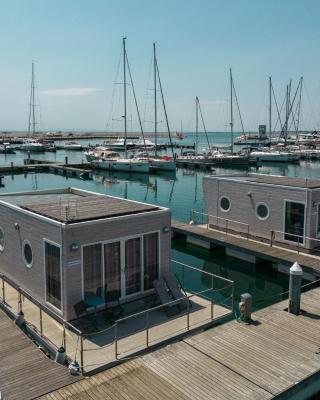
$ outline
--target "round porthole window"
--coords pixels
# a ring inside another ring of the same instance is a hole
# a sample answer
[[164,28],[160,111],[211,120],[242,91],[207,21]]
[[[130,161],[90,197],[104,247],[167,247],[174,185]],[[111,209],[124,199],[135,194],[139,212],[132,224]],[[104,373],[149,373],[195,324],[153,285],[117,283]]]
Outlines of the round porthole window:
[[0,251],[2,252],[4,250],[5,242],[5,238],[3,229],[0,226]]
[[266,220],[269,216],[269,210],[268,206],[264,203],[259,203],[256,208],[256,213],[257,217],[261,220]]
[[33,263],[33,254],[31,245],[29,241],[24,241],[23,244],[23,258],[25,265],[29,268],[31,268]]
[[220,198],[220,209],[224,212],[225,212],[229,211],[231,207],[231,203],[228,197],[223,196],[223,197]]

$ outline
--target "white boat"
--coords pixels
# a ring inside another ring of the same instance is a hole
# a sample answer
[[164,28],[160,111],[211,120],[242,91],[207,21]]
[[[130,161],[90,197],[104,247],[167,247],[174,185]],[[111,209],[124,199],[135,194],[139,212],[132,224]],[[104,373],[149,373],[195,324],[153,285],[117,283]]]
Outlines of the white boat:
[[82,150],[82,145],[74,141],[70,141],[70,142],[65,143],[64,148],[66,150]]
[[34,139],[26,139],[20,147],[20,150],[24,151],[37,152],[42,152],[46,150],[46,146],[38,141]]
[[88,150],[83,153],[85,156],[87,161],[90,162],[94,160],[98,160],[100,158],[110,158],[110,156],[114,158],[118,158],[119,156],[119,154],[115,152],[104,146],[98,146],[96,147]]
[[94,167],[100,169],[113,171],[132,172],[149,173],[150,169],[150,163],[144,160],[130,159],[104,159],[100,158],[91,162]]
[[249,159],[253,161],[262,162],[289,162],[290,160],[289,153],[285,152],[273,151],[274,152],[254,151],[250,153]]
[[145,150],[155,150],[155,143],[150,140],[141,138],[135,143],[135,147],[138,148],[143,148]]
[[151,170],[153,170],[176,171],[176,164],[174,160],[166,155],[161,157],[156,157],[155,155],[151,155],[147,152],[141,152],[137,154],[137,158],[144,161],[149,161],[150,165]]

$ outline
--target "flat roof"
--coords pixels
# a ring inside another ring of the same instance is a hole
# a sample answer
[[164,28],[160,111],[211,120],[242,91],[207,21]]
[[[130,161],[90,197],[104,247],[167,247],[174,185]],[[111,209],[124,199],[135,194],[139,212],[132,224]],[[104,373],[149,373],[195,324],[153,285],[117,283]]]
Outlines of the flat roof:
[[162,209],[160,207],[143,203],[117,198],[112,196],[95,194],[93,193],[70,188],[66,190],[56,191],[48,191],[29,193],[19,193],[0,196],[0,201],[16,206],[20,208],[57,221],[68,224],[87,221],[135,214],[159,210]]
[[268,185],[268,184],[272,185],[287,186],[299,188],[304,188],[315,189],[320,188],[320,179],[316,179],[296,178],[292,177],[261,174],[247,173],[249,174],[235,175],[213,175],[207,178],[226,180],[253,183]]

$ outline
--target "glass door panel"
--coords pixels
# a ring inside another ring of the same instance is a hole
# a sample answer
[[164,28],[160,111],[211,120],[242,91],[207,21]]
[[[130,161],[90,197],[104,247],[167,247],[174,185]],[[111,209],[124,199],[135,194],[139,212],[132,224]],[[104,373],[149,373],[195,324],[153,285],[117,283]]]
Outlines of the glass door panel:
[[144,267],[144,290],[147,290],[153,288],[153,281],[158,279],[159,269],[159,248],[158,250],[159,237],[158,233],[152,233],[150,234],[144,235]]
[[140,238],[133,238],[125,241],[125,295],[128,295],[142,291],[141,290],[141,245]]
[[116,242],[112,243],[108,243],[104,245],[104,261],[105,283],[105,290],[106,302],[118,300],[121,296],[121,255],[120,242]]
[[284,236],[285,240],[292,241],[298,243],[303,243],[304,239],[303,237],[304,235],[305,213],[305,204],[287,201],[285,204],[285,234]]
[[101,248],[101,244],[96,244],[94,245],[90,245],[83,247],[83,277],[84,293],[84,297],[97,294],[97,288],[101,293],[102,289],[102,277]]
[[45,257],[46,279],[46,301],[53,305],[61,310],[61,279],[60,252],[60,248],[50,243],[45,242]]

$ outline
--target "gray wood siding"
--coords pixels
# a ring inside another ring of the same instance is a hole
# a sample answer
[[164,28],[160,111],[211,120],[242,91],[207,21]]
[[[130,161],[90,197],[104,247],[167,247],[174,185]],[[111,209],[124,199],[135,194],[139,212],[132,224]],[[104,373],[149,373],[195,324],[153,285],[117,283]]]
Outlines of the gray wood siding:
[[[171,223],[171,214],[169,210],[160,210],[158,211],[112,219],[107,219],[103,221],[90,222],[77,225],[72,225],[67,226],[64,232],[64,252],[65,288],[64,292],[67,297],[63,299],[66,306],[66,318],[69,320],[75,317],[73,307],[82,298],[81,265],[81,246],[92,243],[120,239],[128,236],[139,235],[149,232],[155,231],[159,231],[160,241],[160,274],[162,275],[170,271],[171,237],[170,233],[163,233],[163,227],[168,226],[170,229]],[[72,243],[77,243],[79,247],[78,251],[71,251],[70,247]]]
[[[244,181],[234,181],[204,177],[203,184],[205,201],[207,212],[211,215],[244,223],[249,225],[250,234],[269,239],[271,230],[284,231],[284,222],[285,204],[284,200],[288,200],[306,203],[306,223],[305,236],[314,235],[315,227],[309,228],[315,223],[309,212],[311,202],[314,201],[311,197],[311,190],[302,189],[297,189],[293,187],[287,187],[258,184],[254,184]],[[269,218],[263,221],[257,218],[255,211],[258,203],[266,203],[269,208]],[[231,202],[231,209],[227,212],[220,211],[219,200],[222,196],[227,196]],[[229,222],[228,227],[236,231],[246,232],[247,227],[233,222]],[[217,226],[225,227],[225,220],[218,220],[218,224],[215,218],[210,217],[209,222]],[[282,241],[282,235],[277,234],[276,239]],[[317,197],[320,202],[320,191]],[[307,247],[311,244],[306,242]]]
[[[0,204],[0,227],[4,230],[5,238],[5,248],[3,252],[0,252],[0,271],[9,277],[43,304],[45,303],[45,271],[43,242],[44,238],[59,244],[61,235],[59,226],[53,225],[35,218],[20,211],[9,208],[4,205]],[[23,260],[22,253],[23,240],[28,240],[32,246],[33,254],[33,263],[32,268],[27,268]],[[15,229],[14,224],[19,223],[19,230]]]

